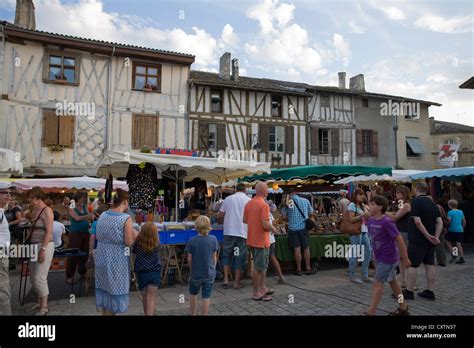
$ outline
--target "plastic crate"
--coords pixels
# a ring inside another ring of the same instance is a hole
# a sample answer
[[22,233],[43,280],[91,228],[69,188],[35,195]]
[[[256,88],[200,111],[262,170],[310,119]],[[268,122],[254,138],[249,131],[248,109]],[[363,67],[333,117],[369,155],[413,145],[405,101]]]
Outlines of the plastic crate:
[[167,244],[167,236],[168,232],[164,231],[160,231],[158,232],[159,236],[160,244]]
[[51,264],[50,268],[50,272],[56,272],[65,270],[67,266],[67,258],[53,258]]
[[186,244],[188,240],[188,231],[186,230],[170,230],[165,232],[167,233],[166,240],[166,244]]
[[217,230],[212,230],[210,231],[210,235],[214,235],[220,243],[221,242],[222,242],[224,238],[223,230],[221,229]]

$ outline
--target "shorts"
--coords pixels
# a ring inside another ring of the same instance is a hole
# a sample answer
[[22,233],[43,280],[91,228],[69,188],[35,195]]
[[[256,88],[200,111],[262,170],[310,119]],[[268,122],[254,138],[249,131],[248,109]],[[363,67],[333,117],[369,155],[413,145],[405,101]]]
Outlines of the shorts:
[[269,256],[275,256],[275,244],[277,243],[272,243],[270,246],[269,252]]
[[412,267],[417,268],[422,263],[426,265],[434,265],[435,261],[435,245],[420,244],[416,244],[412,242],[410,242],[407,249],[408,253],[409,260],[411,261]]
[[160,285],[161,279],[161,272],[159,271],[144,271],[140,272],[136,272],[137,278],[139,292],[145,290],[148,285],[153,285],[158,287]]
[[239,270],[243,269],[244,267],[247,255],[247,248],[246,239],[242,237],[234,236],[230,236],[224,235],[222,250],[221,255],[221,261],[224,266],[229,266],[231,263],[231,258],[233,257],[235,261],[235,268]]
[[457,242],[461,243],[463,239],[463,233],[457,232],[447,232],[446,236],[446,240],[450,241],[451,242]]
[[296,248],[300,247],[303,249],[305,249],[309,247],[309,233],[307,229],[302,229],[304,230],[295,231],[289,230],[288,237],[289,244],[291,248]]
[[189,286],[189,290],[190,294],[194,296],[198,295],[201,288],[202,288],[202,298],[204,299],[208,299],[211,297],[213,288],[214,280],[215,279],[202,279],[198,280],[190,279]]
[[375,279],[376,281],[381,283],[390,282],[395,279],[397,271],[398,264],[399,263],[391,264],[386,263],[378,261],[377,264],[375,274]]
[[251,247],[251,250],[253,258],[254,266],[256,270],[264,272],[267,270],[269,263],[269,248],[261,248]]

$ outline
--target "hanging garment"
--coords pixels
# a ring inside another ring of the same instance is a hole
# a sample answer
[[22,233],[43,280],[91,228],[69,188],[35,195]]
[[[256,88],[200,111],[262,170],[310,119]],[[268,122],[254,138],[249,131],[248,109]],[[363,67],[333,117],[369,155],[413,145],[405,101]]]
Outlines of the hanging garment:
[[106,181],[105,188],[105,202],[107,203],[111,203],[112,201],[113,183],[113,177],[111,173],[109,173],[109,174]]
[[136,165],[131,164],[127,173],[126,179],[129,187],[130,207],[132,209],[142,209],[146,210],[151,209],[154,207],[157,194],[158,182],[156,167],[149,163]]

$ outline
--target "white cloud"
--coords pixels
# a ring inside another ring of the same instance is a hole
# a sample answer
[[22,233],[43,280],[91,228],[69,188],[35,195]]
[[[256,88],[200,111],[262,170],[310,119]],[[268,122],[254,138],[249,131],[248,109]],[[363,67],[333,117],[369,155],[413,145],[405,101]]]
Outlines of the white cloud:
[[392,20],[401,20],[405,19],[405,17],[404,13],[401,9],[391,6],[389,7],[382,7],[381,9],[388,18]]
[[221,48],[231,48],[236,47],[239,41],[238,37],[234,32],[234,30],[232,26],[228,24],[226,24],[223,28],[221,36],[221,42],[220,44]]
[[420,18],[415,21],[415,26],[424,29],[436,32],[447,33],[455,33],[472,32],[474,27],[474,16],[471,15],[460,17],[445,18],[441,16],[432,14],[426,14]]
[[62,3],[58,0],[36,0],[35,4],[37,29],[89,38],[160,49],[192,54],[196,56],[196,64],[199,69],[216,65],[218,60],[219,43],[230,45],[236,42],[237,38],[230,25],[224,26],[221,38],[215,38],[203,28],[193,27],[189,33],[179,28],[159,29],[152,19],[119,14],[112,12],[106,12],[100,0],[80,0],[75,3]]
[[351,51],[348,43],[341,34],[335,33],[333,36],[333,43],[335,50],[336,56],[340,59],[344,60],[345,59],[349,60],[351,57]]
[[429,75],[426,81],[428,82],[441,83],[445,83],[449,82],[449,78],[441,74],[436,73],[438,74]]

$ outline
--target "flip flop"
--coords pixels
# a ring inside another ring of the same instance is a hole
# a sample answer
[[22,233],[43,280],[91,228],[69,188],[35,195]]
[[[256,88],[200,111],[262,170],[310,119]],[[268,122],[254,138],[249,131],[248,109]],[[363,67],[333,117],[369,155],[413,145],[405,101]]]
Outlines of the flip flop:
[[270,290],[266,292],[265,295],[266,296],[272,295],[274,292],[274,290]]
[[229,287],[228,283],[224,283],[220,285],[222,286],[221,287],[224,289],[228,289]]
[[234,286],[233,289],[237,290],[243,288],[243,285],[241,284],[238,286]]
[[272,298],[266,295],[264,295],[258,298],[252,298],[253,300],[258,301],[263,301],[265,302],[272,301]]

